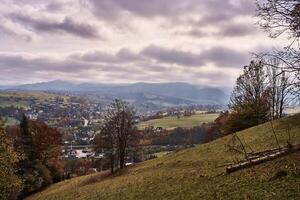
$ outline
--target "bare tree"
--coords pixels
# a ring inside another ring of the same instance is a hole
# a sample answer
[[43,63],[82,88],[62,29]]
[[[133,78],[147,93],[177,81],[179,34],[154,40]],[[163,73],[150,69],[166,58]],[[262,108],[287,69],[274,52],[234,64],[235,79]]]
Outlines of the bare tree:
[[262,60],[262,62],[266,71],[266,74],[267,82],[270,94],[271,113],[271,119],[275,119],[280,118],[283,116],[283,111],[285,106],[291,103],[296,98],[293,94],[295,88],[294,85],[295,76],[290,72],[283,70],[280,66],[280,61],[277,59],[272,57],[268,60]]
[[300,4],[299,0],[257,0],[257,16],[261,19],[259,23],[264,29],[268,31],[271,37],[278,37],[284,33],[288,34],[290,38],[300,38]]
[[256,58],[262,62],[267,72],[268,84],[271,90],[272,96],[273,97],[272,101],[273,105],[272,105],[275,110],[280,111],[276,116],[282,117],[282,113],[284,106],[293,103],[297,102],[300,98],[300,70],[299,63],[292,59],[292,55],[288,56],[289,52],[275,52],[271,53],[267,53],[255,54]]
[[284,77],[289,79],[284,88],[280,88],[286,90],[282,94],[287,93],[291,94],[299,100],[300,98],[300,47],[299,41],[300,35],[300,0],[257,0],[257,15],[259,18],[258,24],[265,30],[268,32],[270,37],[275,38],[283,34],[287,35],[289,40],[292,40],[292,42],[282,50],[265,53],[261,53],[256,55],[258,59],[267,60],[271,58],[277,60],[278,64],[267,62],[265,64],[274,68],[278,68],[280,70],[276,70],[275,79],[278,80],[278,76]]
[[104,122],[101,130],[101,134],[98,136],[98,140],[96,148],[104,148],[108,149],[111,165],[111,172],[114,173],[115,159],[117,155],[119,166],[121,169],[125,167],[125,163],[130,139],[135,135],[134,121],[135,111],[129,104],[123,101],[119,100],[115,100],[114,102],[109,105],[106,111],[104,118]]

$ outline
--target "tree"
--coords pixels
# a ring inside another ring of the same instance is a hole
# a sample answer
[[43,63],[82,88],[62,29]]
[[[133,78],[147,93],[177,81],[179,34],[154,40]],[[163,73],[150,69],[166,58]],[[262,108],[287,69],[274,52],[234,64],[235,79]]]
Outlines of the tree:
[[33,135],[35,146],[36,156],[39,161],[50,170],[52,179],[56,182],[60,180],[63,173],[63,165],[61,160],[62,152],[62,135],[57,129],[51,128],[44,123],[43,122],[29,121],[29,129]]
[[21,158],[19,154],[14,150],[12,142],[7,136],[7,135],[4,129],[4,125],[3,120],[2,122],[0,118],[0,181],[0,199],[2,200],[11,199],[15,199],[18,193],[22,188],[22,183],[18,176],[15,174],[16,170],[16,166],[20,158]]
[[113,121],[106,118],[106,119],[102,127],[101,128],[101,133],[97,135],[96,134],[95,142],[96,140],[95,149],[97,153],[102,153],[103,148],[105,150],[109,156],[110,166],[110,170],[113,175],[114,172],[115,164],[117,148],[117,139],[115,131],[111,131],[113,130]]
[[17,136],[15,147],[16,146],[19,153],[22,154],[23,158],[19,161],[17,174],[21,177],[24,183],[24,186],[22,191],[19,197],[23,197],[42,187],[42,183],[40,178],[41,174],[42,167],[38,164],[40,164],[38,160],[37,161],[36,149],[33,138],[33,136],[29,129],[27,117],[24,114],[20,123],[19,130],[18,138]]
[[133,108],[127,103],[123,101],[119,100],[115,100],[114,102],[109,105],[107,110],[105,114],[104,121],[101,131],[101,135],[98,136],[97,142],[96,149],[104,148],[108,150],[108,154],[110,155],[111,165],[111,171],[113,174],[114,170],[113,171],[114,166],[115,156],[117,156],[119,166],[121,169],[125,167],[125,161],[128,151],[128,146],[130,141],[135,134],[134,121],[135,112]]
[[299,0],[257,0],[257,15],[260,19],[259,24],[266,30],[270,33],[270,37],[278,37],[284,33],[288,33],[289,37],[300,38],[300,4]]
[[62,139],[61,134],[55,129],[50,128],[45,123],[28,120],[24,114],[21,121],[19,126],[11,127],[7,129],[8,133],[13,139],[15,148],[22,156],[22,157],[17,164],[17,174],[21,177],[24,184],[23,190],[20,192],[19,197],[22,198],[36,191],[41,188],[50,184],[54,181],[59,181],[62,173],[63,166],[60,160]]
[[268,87],[270,91],[271,97],[270,102],[271,100],[271,119],[275,119],[283,117],[283,111],[285,106],[292,102],[298,97],[293,94],[295,94],[295,90],[294,83],[295,78],[292,73],[289,72],[284,70],[280,67],[280,62],[278,59],[272,58],[267,59],[269,60],[263,60],[265,67],[267,77],[267,81]]
[[244,67],[243,74],[239,76],[236,82],[236,85],[232,93],[229,108],[232,110],[227,120],[226,127],[227,132],[233,132],[245,129],[268,121],[270,112],[270,92],[267,87],[267,83],[265,82],[266,74],[263,68],[262,62],[258,61],[251,61],[250,65]]
[[283,50],[264,53],[261,53],[257,55],[258,58],[266,60],[265,58],[273,58],[278,60],[280,65],[273,65],[273,67],[279,67],[282,72],[290,73],[293,80],[291,83],[293,95],[298,97],[298,101],[300,98],[300,53],[299,49],[300,25],[300,4],[299,0],[257,0],[257,15],[259,18],[258,22],[262,28],[268,32],[270,37],[275,38],[285,33],[288,37],[288,39],[292,40],[291,44],[283,49]]

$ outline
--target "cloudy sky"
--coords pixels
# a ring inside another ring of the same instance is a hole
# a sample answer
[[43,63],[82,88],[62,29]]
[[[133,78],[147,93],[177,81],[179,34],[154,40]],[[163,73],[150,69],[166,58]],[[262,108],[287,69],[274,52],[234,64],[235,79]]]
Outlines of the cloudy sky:
[[282,41],[269,39],[266,34],[256,25],[254,0],[42,0],[0,0],[0,84],[16,84],[40,82],[54,80],[69,80],[81,82],[120,83],[145,82],[185,82],[196,84],[218,86],[232,86],[244,65],[248,64],[251,58],[250,53],[285,45]]

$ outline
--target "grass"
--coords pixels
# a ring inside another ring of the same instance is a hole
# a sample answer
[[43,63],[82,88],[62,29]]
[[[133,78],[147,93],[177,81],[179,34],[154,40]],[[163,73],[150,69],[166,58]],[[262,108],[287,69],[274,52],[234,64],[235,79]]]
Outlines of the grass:
[[[233,136],[228,136],[209,143],[175,153],[171,153],[156,159],[133,165],[120,172],[116,175],[103,178],[101,173],[72,179],[54,185],[43,191],[28,198],[29,200],[80,199],[149,199],[214,199],[300,199],[300,152],[294,153],[284,157],[259,165],[230,174],[225,174],[225,167],[219,167],[225,164],[231,163],[235,160],[239,160],[244,159],[242,155],[229,152],[225,146]],[[260,151],[278,147],[272,133],[270,123],[261,125],[237,133],[241,140],[249,146],[255,151]],[[274,125],[280,144],[285,145],[288,137],[285,130],[288,126],[291,128],[290,135],[292,142],[300,144],[300,114],[274,122]]]
[[166,155],[172,152],[170,151],[161,151],[163,152],[154,153],[153,155],[157,157],[161,157]]
[[[101,199],[150,199],[168,199],[172,200],[181,199],[213,199],[276,199],[280,200],[285,199],[300,199],[300,153],[298,152],[246,169],[227,175],[223,166],[234,161],[243,159],[243,155],[235,153],[229,152],[226,146],[233,136],[227,136],[209,143],[175,153],[171,153],[156,159],[133,165],[113,176],[101,178],[101,173],[72,179],[54,185],[43,191],[28,198],[30,200],[69,200],[77,199],[81,200],[86,199],[92,200]],[[241,140],[249,146],[255,151],[260,151],[278,147],[272,133],[270,123],[261,125],[237,133]],[[286,128],[290,127],[290,137],[293,143],[300,144],[300,114],[274,122],[274,126],[281,146],[286,144],[287,135]]]
[[138,128],[142,130],[143,129],[150,126],[159,127],[161,127],[167,129],[173,129],[177,127],[188,128],[199,126],[203,123],[211,122],[215,120],[219,115],[220,114],[195,114],[195,115],[184,117],[177,118],[176,116],[166,117],[158,119],[155,119],[139,123],[138,126]]

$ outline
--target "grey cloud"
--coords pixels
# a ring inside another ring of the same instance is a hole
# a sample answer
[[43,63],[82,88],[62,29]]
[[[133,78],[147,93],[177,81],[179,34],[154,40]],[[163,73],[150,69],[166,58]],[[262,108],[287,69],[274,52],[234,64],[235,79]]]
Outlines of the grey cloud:
[[131,62],[141,60],[141,57],[138,55],[132,52],[128,49],[123,48],[116,53],[115,54],[111,53],[107,53],[103,51],[98,50],[85,52],[83,53],[75,53],[70,55],[69,58],[73,59],[78,60],[89,62],[99,62],[114,63],[127,62]]
[[58,12],[63,10],[65,5],[65,4],[60,3],[55,1],[52,1],[54,2],[50,2],[46,7],[46,10],[52,12]]
[[93,66],[91,65],[87,66],[80,64],[82,63],[77,63],[71,60],[65,59],[59,60],[54,58],[48,57],[33,57],[29,55],[25,54],[16,54],[0,53],[0,70],[27,70],[28,72],[39,71],[47,71],[68,72],[76,71],[78,72],[93,68]]
[[245,65],[249,60],[250,59],[249,54],[250,53],[244,53],[233,50],[228,48],[222,47],[216,47],[202,53],[201,57],[208,62],[211,62],[216,64],[220,67],[241,67]]
[[[73,54],[58,59],[50,56],[35,56],[19,53],[15,54],[9,53],[0,53],[0,73],[13,73],[27,72],[25,74],[46,72],[69,73],[83,73],[91,70],[100,73],[104,72],[117,73],[135,73],[146,74],[151,72],[156,73],[161,73],[165,74],[172,67],[184,69],[186,67],[201,67],[208,63],[214,63],[220,67],[240,67],[246,64],[250,60],[248,54],[243,53],[222,47],[216,47],[200,53],[195,53],[171,49],[167,49],[156,46],[149,46],[136,55],[127,49],[122,49],[114,54],[96,53],[92,54],[88,52],[80,54]],[[170,64],[175,64],[175,66],[167,66]]]
[[[133,0],[89,0],[93,6],[94,11],[97,16],[101,18],[115,19],[122,16],[122,12],[128,12],[132,14],[144,17],[153,17],[157,16],[166,17],[179,17],[183,14],[188,14],[192,12],[198,12],[205,13],[206,20],[214,21],[219,20],[224,20],[224,16],[244,15],[253,14],[254,1],[250,0],[240,0],[238,4],[234,4],[229,0],[174,0],[153,0],[149,1]],[[215,15],[219,16],[216,19],[212,20],[211,16]]]
[[222,47],[215,47],[205,51],[197,54],[195,53],[171,49],[167,49],[157,46],[149,46],[142,51],[141,54],[147,57],[154,59],[159,63],[164,63],[175,64],[185,66],[201,66],[207,63],[214,63],[222,67],[240,67],[247,62],[249,58],[248,53],[242,53],[228,48]]
[[16,30],[11,27],[7,27],[2,24],[0,24],[0,34],[1,34],[8,36],[13,36],[17,38],[19,38],[25,41],[29,42],[33,40],[34,36],[29,32],[25,32],[21,33],[20,31]]
[[243,0],[235,1],[235,3],[229,0],[208,0],[203,4],[205,4],[203,12],[203,16],[197,21],[193,24],[203,26],[220,24],[225,23],[227,24],[232,22],[232,21],[235,17],[244,16],[250,16],[254,15],[255,11],[255,0]]
[[186,32],[185,34],[198,38],[201,38],[209,36],[209,34],[204,32],[204,31],[197,29],[193,29],[191,30]]
[[[51,57],[38,56],[34,56],[26,54],[19,53],[15,54],[9,53],[0,53],[0,73],[2,76],[7,77],[7,80],[1,80],[1,82],[9,82],[13,80],[16,81],[20,80],[24,81],[41,80],[57,79],[59,77],[66,77],[63,79],[84,79],[88,80],[91,78],[99,76],[105,77],[109,80],[115,76],[124,77],[124,80],[127,80],[134,76],[138,77],[143,75],[147,77],[148,71],[141,67],[135,65],[106,63],[102,64],[98,63],[84,62],[81,60],[76,60],[72,59],[68,56],[64,58],[59,59]],[[16,77],[22,77],[20,79]]]
[[84,60],[77,60],[73,59],[73,55],[67,56],[64,58],[59,59],[52,57],[38,56],[34,56],[20,53],[16,54],[6,53],[0,53],[0,71],[13,71],[17,72],[19,71],[26,70],[28,73],[33,72],[47,72],[78,73],[82,73],[87,71],[92,70],[100,72],[110,72],[108,71],[115,72],[135,72],[140,68],[132,67],[126,67],[128,66],[121,63],[103,63],[105,64],[91,62],[87,62]]
[[221,24],[217,26],[218,30],[217,32],[209,33],[205,32],[205,28],[194,28],[188,31],[183,31],[178,34],[184,35],[188,35],[196,38],[211,37],[242,37],[251,35],[252,36],[258,33],[258,28],[254,27],[256,26],[251,26],[251,24],[246,23],[242,23],[230,22],[232,23]]
[[196,72],[191,75],[194,79],[200,79],[205,82],[208,83],[215,85],[221,87],[219,86],[223,87],[229,83],[234,83],[236,79],[235,75],[233,74],[229,74],[224,72],[224,71],[219,70],[219,71],[201,72]]
[[256,27],[255,26],[251,26],[248,24],[236,23],[233,23],[224,25],[220,28],[220,33],[219,31],[218,36],[225,37],[237,37],[251,35],[255,34],[258,31]]
[[[138,62],[128,62],[118,58],[114,63],[109,59],[104,60],[96,57],[92,59],[85,59],[82,57],[77,57],[73,54],[58,59],[50,56],[36,56],[20,53],[0,53],[0,72],[3,76],[8,77],[14,80],[20,80],[15,77],[24,77],[24,81],[30,81],[30,79],[39,80],[57,79],[57,77],[65,77],[65,79],[85,79],[103,77],[102,79],[112,80],[121,79],[125,81],[143,81],[148,80],[154,81],[169,80],[171,81],[185,79],[192,76],[197,68],[193,68],[187,69],[186,66],[200,66],[208,62],[216,62],[220,67],[227,66],[244,66],[243,59],[240,60],[244,55],[228,49],[216,48],[198,54],[176,50],[169,50],[155,46],[151,46],[137,54],[133,54],[142,58],[136,60],[144,59],[142,67]],[[128,58],[128,54],[129,50],[121,50],[112,55]],[[155,59],[156,63],[151,62]],[[171,66],[168,64],[177,64]],[[9,82],[9,79],[4,81]]]
[[91,4],[93,5],[95,14],[100,17],[109,19],[115,19],[121,16],[122,12],[128,12],[137,15],[146,17],[161,16],[166,16],[175,15],[175,13],[179,13],[180,10],[184,10],[185,6],[186,7],[190,5],[180,0],[172,0],[172,4],[167,0],[153,0],[149,1],[133,0],[100,0],[102,1],[94,0],[90,0]]
[[56,21],[49,19],[40,19],[18,13],[14,13],[7,16],[10,18],[15,22],[19,23],[26,27],[26,28],[30,30],[32,29],[36,31],[36,32],[51,33],[66,33],[78,36],[84,38],[89,39],[93,39],[100,38],[97,28],[89,24],[85,23],[81,23],[75,22],[72,18],[68,17],[66,17],[61,21]]
[[167,49],[157,46],[149,46],[142,51],[141,54],[145,56],[156,60],[159,62],[174,64],[190,66],[198,66],[204,64],[199,56],[199,55],[189,52],[180,51],[173,49],[174,50]]

